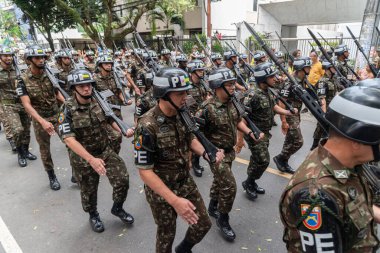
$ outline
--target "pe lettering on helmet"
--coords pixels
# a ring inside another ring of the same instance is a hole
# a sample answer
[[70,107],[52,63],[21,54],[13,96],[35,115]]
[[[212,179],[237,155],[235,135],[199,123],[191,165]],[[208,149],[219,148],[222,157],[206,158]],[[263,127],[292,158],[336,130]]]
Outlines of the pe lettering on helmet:
[[176,76],[171,78],[174,89],[176,87],[182,87],[187,85],[189,81],[189,78],[185,76]]

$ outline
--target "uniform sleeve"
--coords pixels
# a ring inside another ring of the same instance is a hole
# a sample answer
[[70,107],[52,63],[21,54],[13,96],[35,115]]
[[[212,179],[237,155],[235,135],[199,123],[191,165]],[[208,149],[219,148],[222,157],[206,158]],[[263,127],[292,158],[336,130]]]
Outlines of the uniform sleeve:
[[310,196],[309,189],[305,187],[292,194],[291,192],[292,199],[284,202],[286,212],[282,212],[281,214],[285,224],[285,233],[284,238],[289,252],[303,252],[307,253],[324,252],[343,252],[343,221],[339,216],[339,206],[334,196],[330,193],[322,189],[319,190],[315,196]]
[[326,96],[326,95],[328,88],[328,84],[322,80],[320,80],[317,84],[317,94],[319,98],[325,98]]
[[147,128],[141,125],[138,125],[136,133],[135,131],[134,142],[134,150],[135,164],[138,169],[142,169],[146,170],[153,169],[154,167],[154,158],[156,150],[156,140],[154,134],[150,132]]
[[72,137],[76,137],[73,126],[73,124],[70,110],[69,109],[66,105],[63,105],[58,117],[58,133],[61,139],[64,140],[65,138]]
[[259,109],[260,105],[260,100],[258,96],[254,95],[254,97],[253,95],[249,103],[249,107],[253,110],[252,111]]
[[280,96],[286,99],[288,99],[290,94],[289,85],[286,84],[284,85],[281,87],[280,87],[279,91],[280,89]]
[[28,94],[25,83],[23,79],[21,79],[18,83],[16,89],[16,93],[18,97],[27,96]]

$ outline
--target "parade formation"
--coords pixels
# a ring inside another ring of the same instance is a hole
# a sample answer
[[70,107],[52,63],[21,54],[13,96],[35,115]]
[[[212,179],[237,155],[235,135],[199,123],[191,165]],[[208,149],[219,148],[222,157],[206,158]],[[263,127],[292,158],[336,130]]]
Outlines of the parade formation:
[[[259,46],[252,52],[244,42],[245,53],[240,53],[231,42],[222,42],[216,34],[212,39],[224,47],[222,52],[214,52],[195,35],[198,46],[193,46],[191,54],[185,54],[178,41],[170,38],[170,48],[163,39],[163,49],[157,52],[144,41],[135,27],[133,33],[136,41],[124,41],[120,47],[107,48],[101,35],[93,48],[78,50],[63,38],[64,44],[59,50],[41,45],[36,41],[24,40],[25,49],[0,45],[0,119],[5,137],[14,155],[14,167],[27,167],[37,159],[41,161],[48,178],[44,183],[53,191],[63,191],[56,169],[62,161],[52,158],[52,136],[57,134],[71,168],[71,183],[77,186],[83,211],[88,214],[89,230],[101,234],[106,228],[98,207],[98,187],[102,177],[106,176],[112,188],[113,205],[108,208],[126,227],[134,223],[139,214],[126,212],[135,204],[127,199],[131,181],[142,180],[146,200],[151,210],[157,237],[143,239],[155,242],[155,252],[174,252],[181,253],[198,252],[196,247],[215,224],[224,240],[232,243],[239,235],[233,222],[237,214],[232,212],[239,185],[244,189],[244,194],[252,205],[252,211],[238,214],[249,217],[254,210],[256,200],[272,190],[262,183],[262,177],[272,160],[279,174],[288,175],[290,179],[280,199],[272,198],[272,208],[277,209],[284,228],[283,237],[284,245],[276,252],[355,252],[359,253],[375,252],[379,244],[376,223],[380,222],[380,121],[380,84],[379,59],[374,63],[368,59],[368,75],[364,78],[354,71],[348,60],[351,50],[344,44],[326,46],[327,40],[317,38],[312,30],[308,30],[313,40],[312,51],[303,56],[299,50],[290,53],[284,45],[284,51],[274,52],[250,24],[242,22]],[[232,164],[238,154],[245,148],[251,152],[244,181],[238,182],[235,177]],[[317,122],[313,136],[304,136],[301,131],[301,113],[309,113]],[[281,122],[275,131],[281,131],[285,138],[279,153],[270,153],[269,146],[273,140],[271,132],[276,125],[275,117]],[[298,168],[290,166],[289,162],[302,147],[306,138],[311,140],[310,152]],[[208,197],[202,195],[196,184],[209,170],[212,177]],[[122,144],[133,147],[134,165],[130,167],[122,157]],[[184,235],[176,233],[177,216],[189,225]],[[134,113],[130,118],[122,114],[123,107],[134,107]],[[38,142],[39,152],[30,153],[30,142]],[[349,28],[348,29],[360,51],[361,46]],[[140,179],[129,176],[137,169]],[[179,244],[173,245],[176,237],[180,238]],[[32,128],[35,138],[31,138]]]

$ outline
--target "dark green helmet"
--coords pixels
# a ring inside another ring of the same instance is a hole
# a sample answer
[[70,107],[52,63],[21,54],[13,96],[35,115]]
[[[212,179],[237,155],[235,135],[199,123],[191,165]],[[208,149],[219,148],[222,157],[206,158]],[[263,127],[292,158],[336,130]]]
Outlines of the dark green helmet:
[[205,69],[205,65],[203,61],[199,60],[193,60],[189,62],[187,66],[189,74],[190,73],[192,73],[197,70],[203,70]]
[[2,46],[0,49],[0,55],[14,55],[14,50],[13,52],[12,48],[6,46]]
[[277,70],[272,63],[268,62],[264,62],[264,63],[259,64],[255,67],[254,72],[254,76],[257,83],[264,82],[265,82],[267,78],[272,76],[277,75],[278,71]]
[[72,71],[71,71],[67,77],[67,81],[70,89],[75,87],[77,85],[87,84],[89,83],[93,85],[97,84],[96,83],[90,71],[83,69],[76,69]]
[[43,48],[38,45],[33,45],[29,47],[25,50],[25,59],[30,59],[32,57],[43,57],[47,58],[47,56]]
[[166,96],[170,92],[174,92],[185,91],[191,89],[190,81],[189,76],[184,70],[177,68],[170,67],[166,68],[163,68],[157,72],[153,79],[153,96],[156,98],[162,98]]
[[310,57],[299,57],[294,60],[293,65],[294,69],[298,71],[299,70],[301,70],[306,67],[311,67],[312,64],[311,59]]
[[335,55],[338,56],[343,55],[345,51],[346,52],[349,51],[348,47],[346,45],[342,44],[340,45],[338,45],[334,50]]
[[232,81],[236,81],[236,78],[233,72],[229,69],[225,67],[221,68],[215,69],[209,74],[208,80],[209,84],[209,86],[211,89],[215,89],[221,87],[225,82]]

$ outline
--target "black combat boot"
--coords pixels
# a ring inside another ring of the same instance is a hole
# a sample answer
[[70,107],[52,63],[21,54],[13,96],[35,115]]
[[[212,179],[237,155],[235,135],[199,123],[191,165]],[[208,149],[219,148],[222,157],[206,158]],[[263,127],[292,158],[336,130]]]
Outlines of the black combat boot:
[[184,239],[180,244],[175,247],[175,252],[178,253],[192,253],[191,249],[193,248],[195,244],[191,242],[187,241],[189,240]]
[[250,184],[253,184],[253,187],[256,191],[256,193],[261,194],[265,194],[265,189],[257,185],[257,184],[254,179],[253,182]]
[[249,177],[247,180],[242,182],[243,189],[245,190],[247,195],[249,199],[253,200],[257,198],[257,193],[254,187],[254,185],[250,182]]
[[286,162],[284,158],[283,158],[281,154],[278,155],[274,157],[273,156],[273,161],[274,161],[279,171],[284,172],[286,172],[286,168],[287,160]]
[[290,174],[293,174],[297,171],[291,167],[287,162],[286,164],[286,172]]
[[313,143],[310,149],[310,151],[314,150],[317,146],[318,148],[319,140],[320,139],[313,139]]
[[25,158],[29,160],[36,160],[37,158],[38,157],[33,154],[29,152],[29,145],[22,145],[23,151],[24,149]]
[[24,151],[22,147],[17,147],[18,157],[18,163],[20,167],[25,167],[27,166],[27,162]]
[[12,138],[8,138],[10,139],[6,139],[8,140],[11,147],[11,150],[14,152],[18,151],[17,150],[16,144],[15,143]]
[[92,212],[90,212],[90,216],[89,220],[91,227],[94,232],[100,233],[104,231],[104,225],[100,218],[99,213],[96,211]]
[[217,219],[218,218],[220,214],[218,210],[217,211],[218,201],[214,199],[210,199],[210,202],[208,207],[208,211],[209,215]]
[[111,210],[111,213],[116,216],[119,217],[122,222],[126,224],[132,224],[134,223],[134,219],[133,216],[125,211],[122,206],[123,206],[123,203],[114,202],[113,206]]
[[218,219],[216,221],[217,226],[221,229],[222,234],[225,238],[225,239],[229,241],[233,241],[236,237],[236,235],[229,223],[229,217],[228,213],[220,213],[220,215]]
[[193,153],[192,156],[192,166],[195,176],[200,177],[202,177],[202,169],[201,169],[199,164],[200,160],[200,157],[197,155]]
[[75,184],[76,182],[77,184],[77,181],[75,177],[74,178],[74,173],[72,168],[72,171],[71,182]]
[[54,170],[49,170],[51,171],[47,171],[50,183],[50,187],[51,189],[56,191],[60,189],[61,187],[60,188],[60,183],[58,181],[54,172]]

